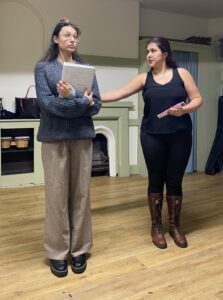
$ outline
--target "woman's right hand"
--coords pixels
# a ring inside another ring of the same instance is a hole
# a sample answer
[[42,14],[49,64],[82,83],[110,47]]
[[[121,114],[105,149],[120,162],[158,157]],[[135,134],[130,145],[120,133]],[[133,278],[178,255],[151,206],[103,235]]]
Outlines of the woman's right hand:
[[70,85],[69,83],[62,80],[60,80],[57,84],[57,91],[59,95],[63,97],[67,97],[70,93],[72,89],[71,83]]
[[84,96],[86,96],[88,99],[89,106],[95,105],[94,104],[93,95],[92,90],[90,93],[86,90],[85,89]]

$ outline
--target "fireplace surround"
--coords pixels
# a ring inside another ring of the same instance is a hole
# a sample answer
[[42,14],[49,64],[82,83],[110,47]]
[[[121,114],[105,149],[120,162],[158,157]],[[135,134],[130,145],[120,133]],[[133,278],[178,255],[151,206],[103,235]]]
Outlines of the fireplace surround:
[[132,102],[128,102],[120,101],[121,102],[109,103],[103,104],[99,114],[94,117],[94,122],[96,134],[103,134],[107,138],[107,142],[109,161],[109,176],[130,176],[129,155],[129,111],[133,106]]

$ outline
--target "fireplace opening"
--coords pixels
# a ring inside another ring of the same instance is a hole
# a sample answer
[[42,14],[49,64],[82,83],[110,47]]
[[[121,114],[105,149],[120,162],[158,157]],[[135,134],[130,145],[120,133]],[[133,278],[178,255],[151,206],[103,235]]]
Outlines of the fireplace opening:
[[92,176],[109,176],[109,160],[107,142],[107,138],[102,134],[98,133],[94,139],[93,140],[93,148],[92,167]]

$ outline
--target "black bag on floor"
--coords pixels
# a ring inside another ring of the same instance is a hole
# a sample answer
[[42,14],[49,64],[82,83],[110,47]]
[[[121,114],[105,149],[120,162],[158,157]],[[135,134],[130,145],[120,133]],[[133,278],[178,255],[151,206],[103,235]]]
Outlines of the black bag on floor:
[[23,119],[39,119],[40,117],[40,109],[37,102],[37,98],[29,98],[28,95],[29,91],[31,87],[35,87],[36,86],[33,85],[29,86],[26,94],[24,98],[15,97],[16,105],[16,118]]

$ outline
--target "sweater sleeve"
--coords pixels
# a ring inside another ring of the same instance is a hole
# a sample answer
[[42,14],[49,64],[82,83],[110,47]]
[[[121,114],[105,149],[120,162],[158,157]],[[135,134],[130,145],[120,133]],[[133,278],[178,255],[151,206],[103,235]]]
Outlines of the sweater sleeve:
[[84,117],[91,116],[98,114],[99,111],[102,105],[101,99],[100,95],[97,81],[96,76],[95,76],[92,87],[93,97],[94,105],[88,107],[86,111],[85,111],[83,115]]
[[35,76],[36,92],[39,106],[42,111],[62,118],[77,118],[83,116],[85,112],[89,107],[88,98],[85,96],[80,97],[71,99],[63,98],[54,95],[49,87],[47,75],[45,69],[45,62],[40,62],[36,64],[35,71]]

